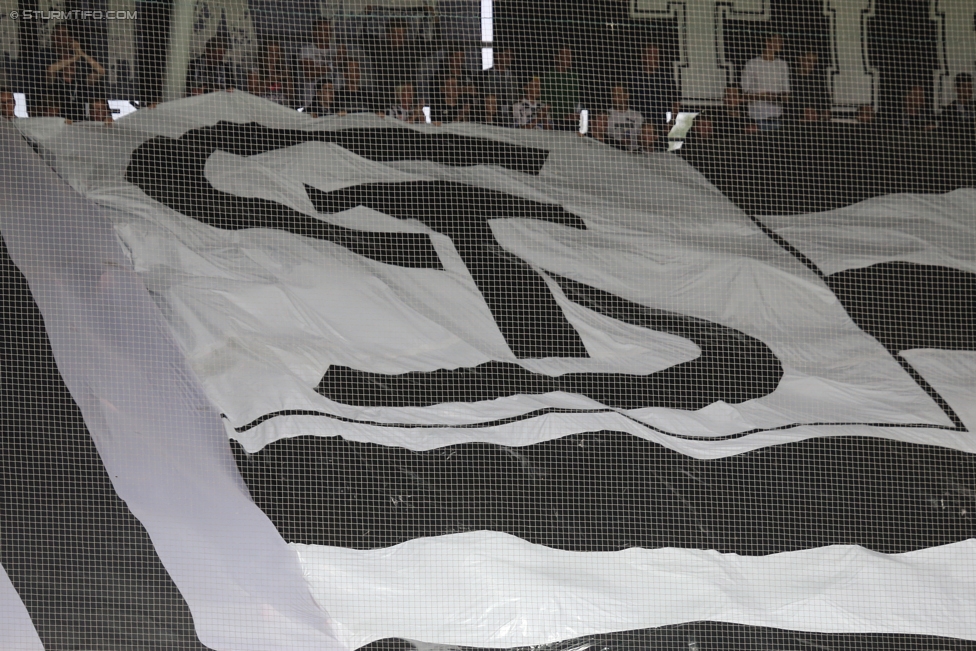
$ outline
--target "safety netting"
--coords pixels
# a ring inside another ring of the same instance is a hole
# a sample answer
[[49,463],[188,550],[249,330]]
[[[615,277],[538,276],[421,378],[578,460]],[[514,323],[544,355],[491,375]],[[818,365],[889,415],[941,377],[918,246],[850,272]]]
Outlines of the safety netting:
[[976,101],[976,4],[968,0],[520,2],[137,2],[2,4],[3,79],[0,127],[0,264],[3,279],[0,378],[0,645],[3,649],[428,650],[976,649]]

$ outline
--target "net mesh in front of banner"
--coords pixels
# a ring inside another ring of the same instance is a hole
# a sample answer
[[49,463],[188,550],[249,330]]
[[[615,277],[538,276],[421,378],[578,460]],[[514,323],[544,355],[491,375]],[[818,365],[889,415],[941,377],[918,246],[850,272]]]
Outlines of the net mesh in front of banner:
[[608,649],[975,649],[974,607],[976,320],[973,67],[976,53],[972,3],[703,1],[286,3],[236,1],[4,7],[0,219],[3,242],[0,647],[16,649]]

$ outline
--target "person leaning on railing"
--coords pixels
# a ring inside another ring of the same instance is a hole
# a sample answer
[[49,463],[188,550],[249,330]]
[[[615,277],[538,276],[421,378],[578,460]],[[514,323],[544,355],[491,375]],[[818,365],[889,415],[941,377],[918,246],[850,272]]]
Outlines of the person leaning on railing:
[[281,105],[295,107],[295,86],[293,76],[288,66],[286,57],[279,42],[270,39],[262,45],[257,64],[250,72],[248,78],[248,89],[250,93]]
[[633,108],[641,114],[645,122],[650,122],[659,130],[666,130],[668,112],[672,112],[672,120],[682,109],[673,71],[661,65],[659,48],[653,44],[646,44],[642,53],[640,70],[630,80],[630,90]]
[[323,18],[316,21],[313,30],[313,42],[303,47],[300,51],[298,58],[303,79],[303,84],[301,104],[307,106],[312,103],[315,93],[323,81],[327,80],[332,81],[337,89],[343,85],[337,70],[345,64],[347,51],[344,45],[333,43],[333,36],[332,23],[329,19]]
[[511,126],[513,120],[512,115],[512,106],[521,99],[521,88],[513,68],[514,54],[511,48],[502,48],[496,51],[492,67],[488,70],[481,73],[479,80],[482,94],[486,98],[494,95],[497,106],[497,115],[496,120],[505,126]]
[[607,124],[607,132],[610,144],[619,148],[627,150],[637,150],[640,146],[640,135],[642,126],[645,121],[641,113],[631,108],[629,104],[629,92],[623,84],[618,83],[613,85],[611,92],[612,106],[608,113]]
[[335,102],[340,114],[369,112],[376,109],[374,96],[362,87],[360,63],[357,59],[347,58],[342,67],[342,82],[336,90]]
[[513,115],[514,127],[526,129],[549,129],[548,108],[541,100],[541,80],[536,75],[525,86],[525,93],[522,99],[513,106]]
[[437,105],[432,109],[433,114],[432,118],[436,125],[454,122],[465,122],[470,120],[472,111],[472,102],[469,95],[464,92],[465,87],[456,77],[448,76],[443,81],[440,91],[441,98]]
[[817,53],[812,50],[807,50],[800,56],[796,72],[791,81],[792,90],[790,103],[794,119],[801,123],[812,123],[830,120],[829,103],[825,78],[818,66],[819,58]]
[[380,116],[394,119],[408,123],[417,123],[424,122],[425,118],[422,112],[422,108],[416,103],[414,92],[414,87],[412,83],[403,83],[395,89],[396,103],[387,108],[385,112],[377,112]]

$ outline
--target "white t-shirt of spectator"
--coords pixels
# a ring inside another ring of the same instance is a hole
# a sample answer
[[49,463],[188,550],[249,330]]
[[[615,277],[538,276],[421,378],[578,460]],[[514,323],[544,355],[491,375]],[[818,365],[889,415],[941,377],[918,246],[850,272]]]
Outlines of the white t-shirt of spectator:
[[[527,99],[523,99],[515,103],[512,109],[514,122],[517,127],[525,127],[531,125],[536,118],[539,117],[544,105],[540,102],[533,102]],[[535,128],[543,128],[541,119]]]
[[335,63],[337,57],[336,50],[332,48],[323,49],[313,45],[307,45],[300,51],[300,60],[309,61],[328,70],[328,75],[314,79],[305,79],[305,91],[304,104],[309,105],[314,99],[317,85],[324,80],[332,81],[335,85],[336,91],[340,87],[342,79],[336,73]]
[[612,109],[608,112],[607,131],[610,138],[620,145],[630,149],[636,149],[638,145],[640,130],[644,121],[641,113],[631,109],[623,111]]
[[[786,61],[779,59],[768,61],[758,56],[747,63],[742,73],[740,86],[745,94],[771,93],[790,93],[789,74],[789,67]],[[783,103],[762,101],[754,101],[749,104],[748,113],[753,120],[763,120],[779,118],[783,115]]]

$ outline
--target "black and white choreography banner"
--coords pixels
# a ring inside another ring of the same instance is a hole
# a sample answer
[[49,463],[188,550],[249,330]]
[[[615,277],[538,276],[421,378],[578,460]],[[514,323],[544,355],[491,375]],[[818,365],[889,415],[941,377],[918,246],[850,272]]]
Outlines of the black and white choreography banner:
[[[868,433],[970,450],[973,444],[953,412],[925,391],[877,336],[858,327],[828,283],[778,245],[682,160],[672,156],[633,157],[576,137],[496,131],[489,139],[473,128],[365,131],[365,127],[393,127],[363,115],[356,130],[308,131],[310,121],[232,94],[138,115],[120,130],[60,129],[42,141],[69,184],[103,205],[115,208],[116,230],[233,436],[251,453],[278,439],[307,434],[343,437],[419,449],[477,440],[520,446],[573,433],[611,429],[649,438],[698,457],[715,457],[811,436]],[[939,221],[953,223],[959,248],[972,239],[965,201],[937,198],[930,201]],[[912,238],[943,237],[918,218]],[[240,124],[241,114],[261,118],[268,127]],[[859,251],[890,245],[881,235]],[[239,123],[217,123],[222,113]]]
[[[766,233],[678,156],[637,157],[570,134],[517,132],[465,126],[405,128],[368,115],[315,121],[241,93],[208,95],[133,114],[111,127],[34,119],[21,127],[74,190],[99,204],[210,400],[222,412],[227,433],[241,445],[240,467],[298,437],[331,437],[417,453],[492,444],[531,470],[520,449],[589,432],[613,430],[705,461],[816,437],[868,436],[974,454],[972,396],[976,390],[976,358],[972,358],[974,191],[922,197],[887,196],[829,214],[765,219]],[[897,549],[841,530],[836,539],[740,548],[648,538],[580,550],[492,522],[414,534],[384,543],[294,536],[276,515],[290,506],[263,501],[255,479],[243,471],[249,489],[298,555],[314,598],[331,617],[338,640],[353,647],[390,635],[446,644],[518,646],[604,632],[704,620],[827,632],[914,633],[976,639],[971,620],[976,583],[973,532],[964,526],[941,539],[925,539]],[[902,288],[953,286],[955,295],[894,308],[875,290],[882,281]],[[303,460],[338,477],[348,467],[319,450]],[[945,325],[908,328],[899,320],[918,308]],[[814,454],[809,476],[842,472]],[[274,492],[300,512],[315,497]]]

